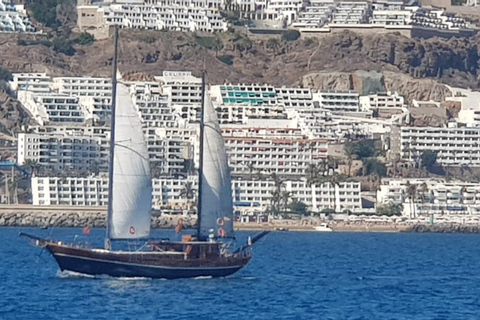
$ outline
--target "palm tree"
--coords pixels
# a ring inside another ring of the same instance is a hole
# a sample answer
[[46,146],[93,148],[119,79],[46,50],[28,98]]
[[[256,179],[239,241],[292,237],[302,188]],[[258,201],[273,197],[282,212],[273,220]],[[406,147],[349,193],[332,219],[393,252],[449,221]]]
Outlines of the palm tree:
[[377,174],[373,174],[372,177],[373,188],[375,192],[375,208],[377,208],[378,202],[378,192],[380,188],[382,180],[382,178],[381,176]]
[[272,194],[271,203],[273,213],[278,213],[280,209],[282,198],[282,190],[284,183],[284,182],[276,173],[272,173],[271,176],[271,180],[275,181],[274,182],[274,189]]
[[245,37],[241,37],[239,40],[234,43],[234,49],[240,51],[238,52],[246,51],[250,50],[253,46],[253,44],[251,40]]
[[470,175],[473,174],[471,167],[467,164],[462,164],[460,167],[460,174],[463,181],[463,177],[465,173],[465,171],[466,171],[470,173]]
[[253,173],[255,169],[255,167],[253,163],[252,162],[248,162],[250,163],[247,163],[247,168],[249,172],[249,179],[252,180]]
[[334,173],[334,174],[327,176],[324,177],[326,182],[328,182],[333,188],[334,193],[333,198],[333,202],[334,208],[333,208],[336,212],[337,207],[336,198],[336,191],[338,187],[339,189],[340,183],[347,181],[345,180],[347,180],[345,176],[337,173]]
[[10,201],[14,204],[18,204],[18,182],[19,180],[17,175],[13,175],[7,182],[8,188],[7,192],[9,193],[7,197],[13,201]]
[[212,43],[211,47],[215,52],[215,56],[218,57],[218,55],[219,51],[223,49],[223,47],[224,47],[222,42],[219,38],[215,38]]
[[34,175],[38,174],[38,170],[39,170],[41,166],[37,160],[27,159],[24,164],[23,167],[25,167],[30,173],[30,174]]
[[99,176],[98,175],[100,171],[100,169],[97,161],[95,160],[91,160],[90,163],[89,169],[91,173],[93,173],[95,176]]
[[355,153],[353,152],[352,148],[344,148],[344,151],[347,157],[348,171],[348,176],[351,176],[351,170],[353,162],[353,160],[357,157]]
[[338,159],[335,157],[331,156],[327,156],[327,162],[330,169],[331,167],[334,171],[337,167],[338,163]]
[[307,184],[310,186],[313,184],[315,184],[318,179],[318,175],[319,173],[317,165],[311,163],[309,164],[308,165],[306,171]]
[[275,57],[276,56],[279,48],[279,41],[275,38],[272,38],[268,39],[265,45],[265,48],[268,49],[272,50],[272,51]]
[[322,175],[324,175],[328,174],[328,163],[327,158],[321,158],[318,165],[319,171]]
[[151,172],[152,178],[157,178],[161,175],[162,171],[162,164],[163,163],[155,161],[157,162],[151,162]]
[[[187,202],[191,205],[191,201],[188,201],[195,198],[197,190],[193,187],[193,183],[190,181],[188,181],[184,183],[184,187],[181,191],[180,194],[181,198],[183,196],[187,198]],[[194,200],[193,202],[195,202]]]
[[287,211],[288,204],[290,200],[292,195],[291,194],[289,191],[282,191],[281,194],[281,201],[283,204],[283,210],[284,212]]
[[413,185],[408,181],[407,180],[406,186],[407,190],[407,194],[409,198],[410,204],[410,218],[414,218],[415,216],[415,202],[417,191],[417,185]]

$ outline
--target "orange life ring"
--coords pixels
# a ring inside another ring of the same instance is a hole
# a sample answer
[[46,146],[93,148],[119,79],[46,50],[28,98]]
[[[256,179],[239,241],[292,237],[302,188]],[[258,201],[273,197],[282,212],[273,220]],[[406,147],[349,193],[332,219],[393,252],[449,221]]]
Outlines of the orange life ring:
[[227,236],[227,232],[224,230],[226,229],[220,228],[218,230],[218,235],[221,237],[225,237]]
[[131,235],[135,234],[136,231],[134,227],[132,226],[130,226],[129,230],[130,234],[133,234]]

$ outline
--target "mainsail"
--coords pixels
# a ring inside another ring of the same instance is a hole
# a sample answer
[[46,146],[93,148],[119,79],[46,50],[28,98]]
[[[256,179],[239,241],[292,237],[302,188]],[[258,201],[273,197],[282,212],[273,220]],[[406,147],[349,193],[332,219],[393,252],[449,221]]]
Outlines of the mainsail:
[[149,160],[146,142],[142,129],[142,124],[127,88],[124,84],[117,83],[115,126],[115,142],[113,176],[109,182],[113,184],[112,205],[112,212],[107,221],[109,233],[107,238],[114,239],[135,239],[149,236],[151,219],[150,215],[152,190],[150,174]]
[[201,153],[202,159],[202,176],[200,180],[201,186],[200,224],[198,230],[200,239],[207,239],[210,234],[210,230],[213,229],[214,235],[219,238],[234,238],[233,219],[233,204],[230,173],[224,142],[215,111],[212,104],[210,96],[207,93],[205,96],[203,126],[203,152]]

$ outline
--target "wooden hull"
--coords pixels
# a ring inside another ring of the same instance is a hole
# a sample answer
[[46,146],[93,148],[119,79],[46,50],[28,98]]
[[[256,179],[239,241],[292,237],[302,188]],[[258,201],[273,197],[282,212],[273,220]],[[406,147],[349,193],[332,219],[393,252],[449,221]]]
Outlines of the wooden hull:
[[109,251],[98,249],[88,249],[50,243],[45,246],[52,254],[56,260],[61,270],[66,270],[91,275],[106,275],[114,277],[141,277],[170,279],[200,277],[223,277],[228,276],[236,272],[246,265],[250,259],[250,256],[239,256],[227,258],[223,257],[205,259],[193,258],[181,253],[149,252],[129,252]]

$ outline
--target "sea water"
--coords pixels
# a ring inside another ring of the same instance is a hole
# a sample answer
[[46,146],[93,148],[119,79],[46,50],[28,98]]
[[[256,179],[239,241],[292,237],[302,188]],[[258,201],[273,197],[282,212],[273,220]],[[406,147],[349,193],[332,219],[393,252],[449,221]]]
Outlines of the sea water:
[[[267,319],[480,319],[480,235],[455,234],[331,233],[299,232],[273,232],[256,244],[252,261],[241,271],[231,277],[215,279],[206,278],[171,280],[156,280],[141,278],[90,277],[77,274],[60,273],[52,257],[37,247],[33,247],[17,235],[19,230],[70,241],[88,241],[98,245],[102,245],[104,230],[94,229],[88,237],[81,235],[81,229],[38,229],[0,228],[0,319]],[[155,235],[161,237],[174,237],[173,231],[155,231]],[[244,241],[251,232],[239,232],[240,241]]]

